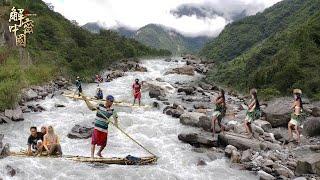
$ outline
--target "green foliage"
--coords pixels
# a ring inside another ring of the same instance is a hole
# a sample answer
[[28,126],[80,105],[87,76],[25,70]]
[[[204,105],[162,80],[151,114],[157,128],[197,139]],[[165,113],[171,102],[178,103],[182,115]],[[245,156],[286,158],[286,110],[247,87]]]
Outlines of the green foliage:
[[[263,29],[268,29],[268,36],[262,39],[257,39],[245,48],[238,47],[242,50],[232,50],[231,46],[226,50],[222,49],[217,52],[213,49],[209,52],[215,55],[221,63],[216,69],[209,73],[208,79],[228,85],[233,87],[240,91],[245,91],[250,88],[254,87],[262,90],[262,94],[267,98],[275,96],[291,93],[293,88],[301,88],[306,95],[315,99],[319,99],[320,85],[320,12],[320,2],[311,0],[309,1],[300,1],[295,4],[296,0],[286,0],[260,14],[245,19],[236,23],[229,25],[221,35],[223,37],[228,37],[231,39],[220,46],[223,46],[231,42],[239,42],[243,43],[246,38],[242,38],[248,36],[252,31],[237,34],[231,33],[231,29],[236,30],[238,26],[242,26],[241,22],[245,22],[256,18],[265,17],[273,17],[274,20],[260,23],[269,25]],[[277,26],[282,23],[282,28],[278,29],[270,26]],[[218,47],[219,43],[214,40],[214,46]],[[217,40],[221,39],[219,35]],[[220,56],[221,53],[226,56]]]

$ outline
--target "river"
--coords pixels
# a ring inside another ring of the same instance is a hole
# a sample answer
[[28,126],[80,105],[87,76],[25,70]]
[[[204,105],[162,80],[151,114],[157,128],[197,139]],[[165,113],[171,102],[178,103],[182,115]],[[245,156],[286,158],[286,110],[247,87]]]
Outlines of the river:
[[[10,165],[15,168],[19,169],[17,175],[10,178],[15,179],[55,179],[59,180],[66,179],[86,180],[91,179],[119,179],[128,180],[145,179],[150,180],[154,179],[167,180],[189,180],[197,179],[202,180],[212,179],[235,180],[248,180],[257,178],[247,172],[236,170],[231,168],[227,159],[223,158],[214,160],[205,153],[200,153],[193,151],[191,145],[180,142],[177,137],[178,133],[196,132],[200,132],[199,129],[185,126],[179,123],[179,120],[163,114],[160,110],[154,109],[132,108],[117,108],[121,127],[129,134],[160,157],[156,165],[142,166],[130,166],[112,165],[100,166],[81,163],[61,159],[8,157],[0,160],[0,178],[9,179],[5,172],[5,166]],[[77,155],[90,156],[90,139],[71,139],[67,138],[67,134],[75,124],[91,124],[96,114],[87,109],[84,101],[76,101],[60,96],[56,96],[53,98],[48,98],[39,102],[47,110],[40,113],[32,113],[24,114],[25,120],[21,122],[0,125],[0,133],[5,135],[4,142],[8,142],[11,146],[11,150],[18,151],[21,149],[25,149],[30,126],[35,126],[40,127],[44,125],[52,125],[55,129],[56,133],[60,136],[62,149],[65,155]],[[184,82],[195,80],[201,76],[199,74],[193,77],[173,74],[169,75],[163,75],[170,68],[182,66],[186,62],[166,62],[161,59],[155,59],[151,60],[142,60],[141,64],[147,68],[149,72],[130,72],[125,76],[108,83],[104,83],[100,85],[103,89],[105,94],[111,94],[115,96],[116,100],[131,101],[131,85],[135,78],[143,80],[161,78],[167,82],[172,83],[177,81]],[[144,156],[148,155],[145,151],[131,141],[115,128],[111,126],[109,130],[108,146],[102,154],[106,157],[123,157],[129,154],[136,156]],[[84,92],[92,96],[96,90],[97,84],[84,84]],[[147,93],[143,93],[143,104],[151,104],[154,100],[150,99]],[[204,166],[196,166],[199,159],[205,160],[208,164]],[[65,104],[66,108],[56,108],[54,103]]]

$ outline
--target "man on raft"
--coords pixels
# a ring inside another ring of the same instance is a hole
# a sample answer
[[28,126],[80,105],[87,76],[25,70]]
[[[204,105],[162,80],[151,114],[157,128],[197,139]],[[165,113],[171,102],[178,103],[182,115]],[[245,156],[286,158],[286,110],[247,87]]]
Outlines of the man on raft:
[[83,99],[87,105],[89,109],[93,111],[97,111],[95,121],[94,130],[91,143],[92,144],[91,149],[91,157],[94,158],[95,146],[97,145],[101,147],[97,153],[97,156],[102,157],[101,153],[106,146],[107,142],[108,132],[108,126],[111,119],[113,117],[115,126],[118,126],[118,116],[116,112],[112,107],[114,101],[114,97],[112,95],[108,95],[106,98],[105,104],[100,104],[97,106],[92,105],[89,100],[86,96],[82,95]]

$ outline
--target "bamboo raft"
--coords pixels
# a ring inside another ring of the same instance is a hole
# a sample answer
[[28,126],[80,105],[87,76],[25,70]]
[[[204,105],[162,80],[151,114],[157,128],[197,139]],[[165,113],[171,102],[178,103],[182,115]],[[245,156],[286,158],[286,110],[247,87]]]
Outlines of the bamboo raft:
[[60,158],[73,161],[86,163],[90,163],[97,164],[95,163],[104,164],[108,164],[127,165],[147,165],[154,164],[156,163],[158,158],[155,156],[140,157],[135,159],[136,160],[131,160],[126,157],[122,158],[118,157],[102,158],[95,158],[80,156],[65,155],[61,156],[48,156],[44,153],[40,156],[28,156],[26,152],[27,151],[21,151],[19,152],[12,152],[11,151],[10,156],[18,157],[41,158]]
[[[140,108],[138,107],[146,108],[150,108],[150,106],[148,105],[140,105],[142,106],[137,105],[133,105],[129,103],[119,101],[115,101],[114,104],[114,105],[118,106],[127,107]],[[83,100],[82,97],[83,96],[80,96],[72,94],[61,94],[65,97],[67,97],[73,99],[79,100]],[[91,97],[87,97],[91,102],[98,103],[104,102],[107,100],[103,99],[99,100],[95,98]]]

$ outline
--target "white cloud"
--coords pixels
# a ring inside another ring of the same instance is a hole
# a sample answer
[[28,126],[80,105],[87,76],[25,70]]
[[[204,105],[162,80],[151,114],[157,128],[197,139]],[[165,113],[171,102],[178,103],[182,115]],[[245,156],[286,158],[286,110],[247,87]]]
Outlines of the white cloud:
[[175,29],[187,35],[192,35],[192,36],[200,34],[206,35],[215,36],[221,31],[228,22],[229,21],[222,17],[213,17],[200,19],[195,16],[183,16],[180,18],[173,16],[170,12],[170,10],[174,9],[180,5],[189,3],[196,4],[225,4],[225,6],[221,5],[223,11],[224,7],[226,11],[231,8],[237,8],[236,4],[249,5],[248,13],[253,14],[282,0],[76,0],[44,0],[45,2],[54,4],[54,10],[60,13],[70,20],[76,20],[81,25],[82,25],[88,22],[99,22],[109,28],[120,25],[122,25],[136,29],[148,24],[151,23],[161,24]]

